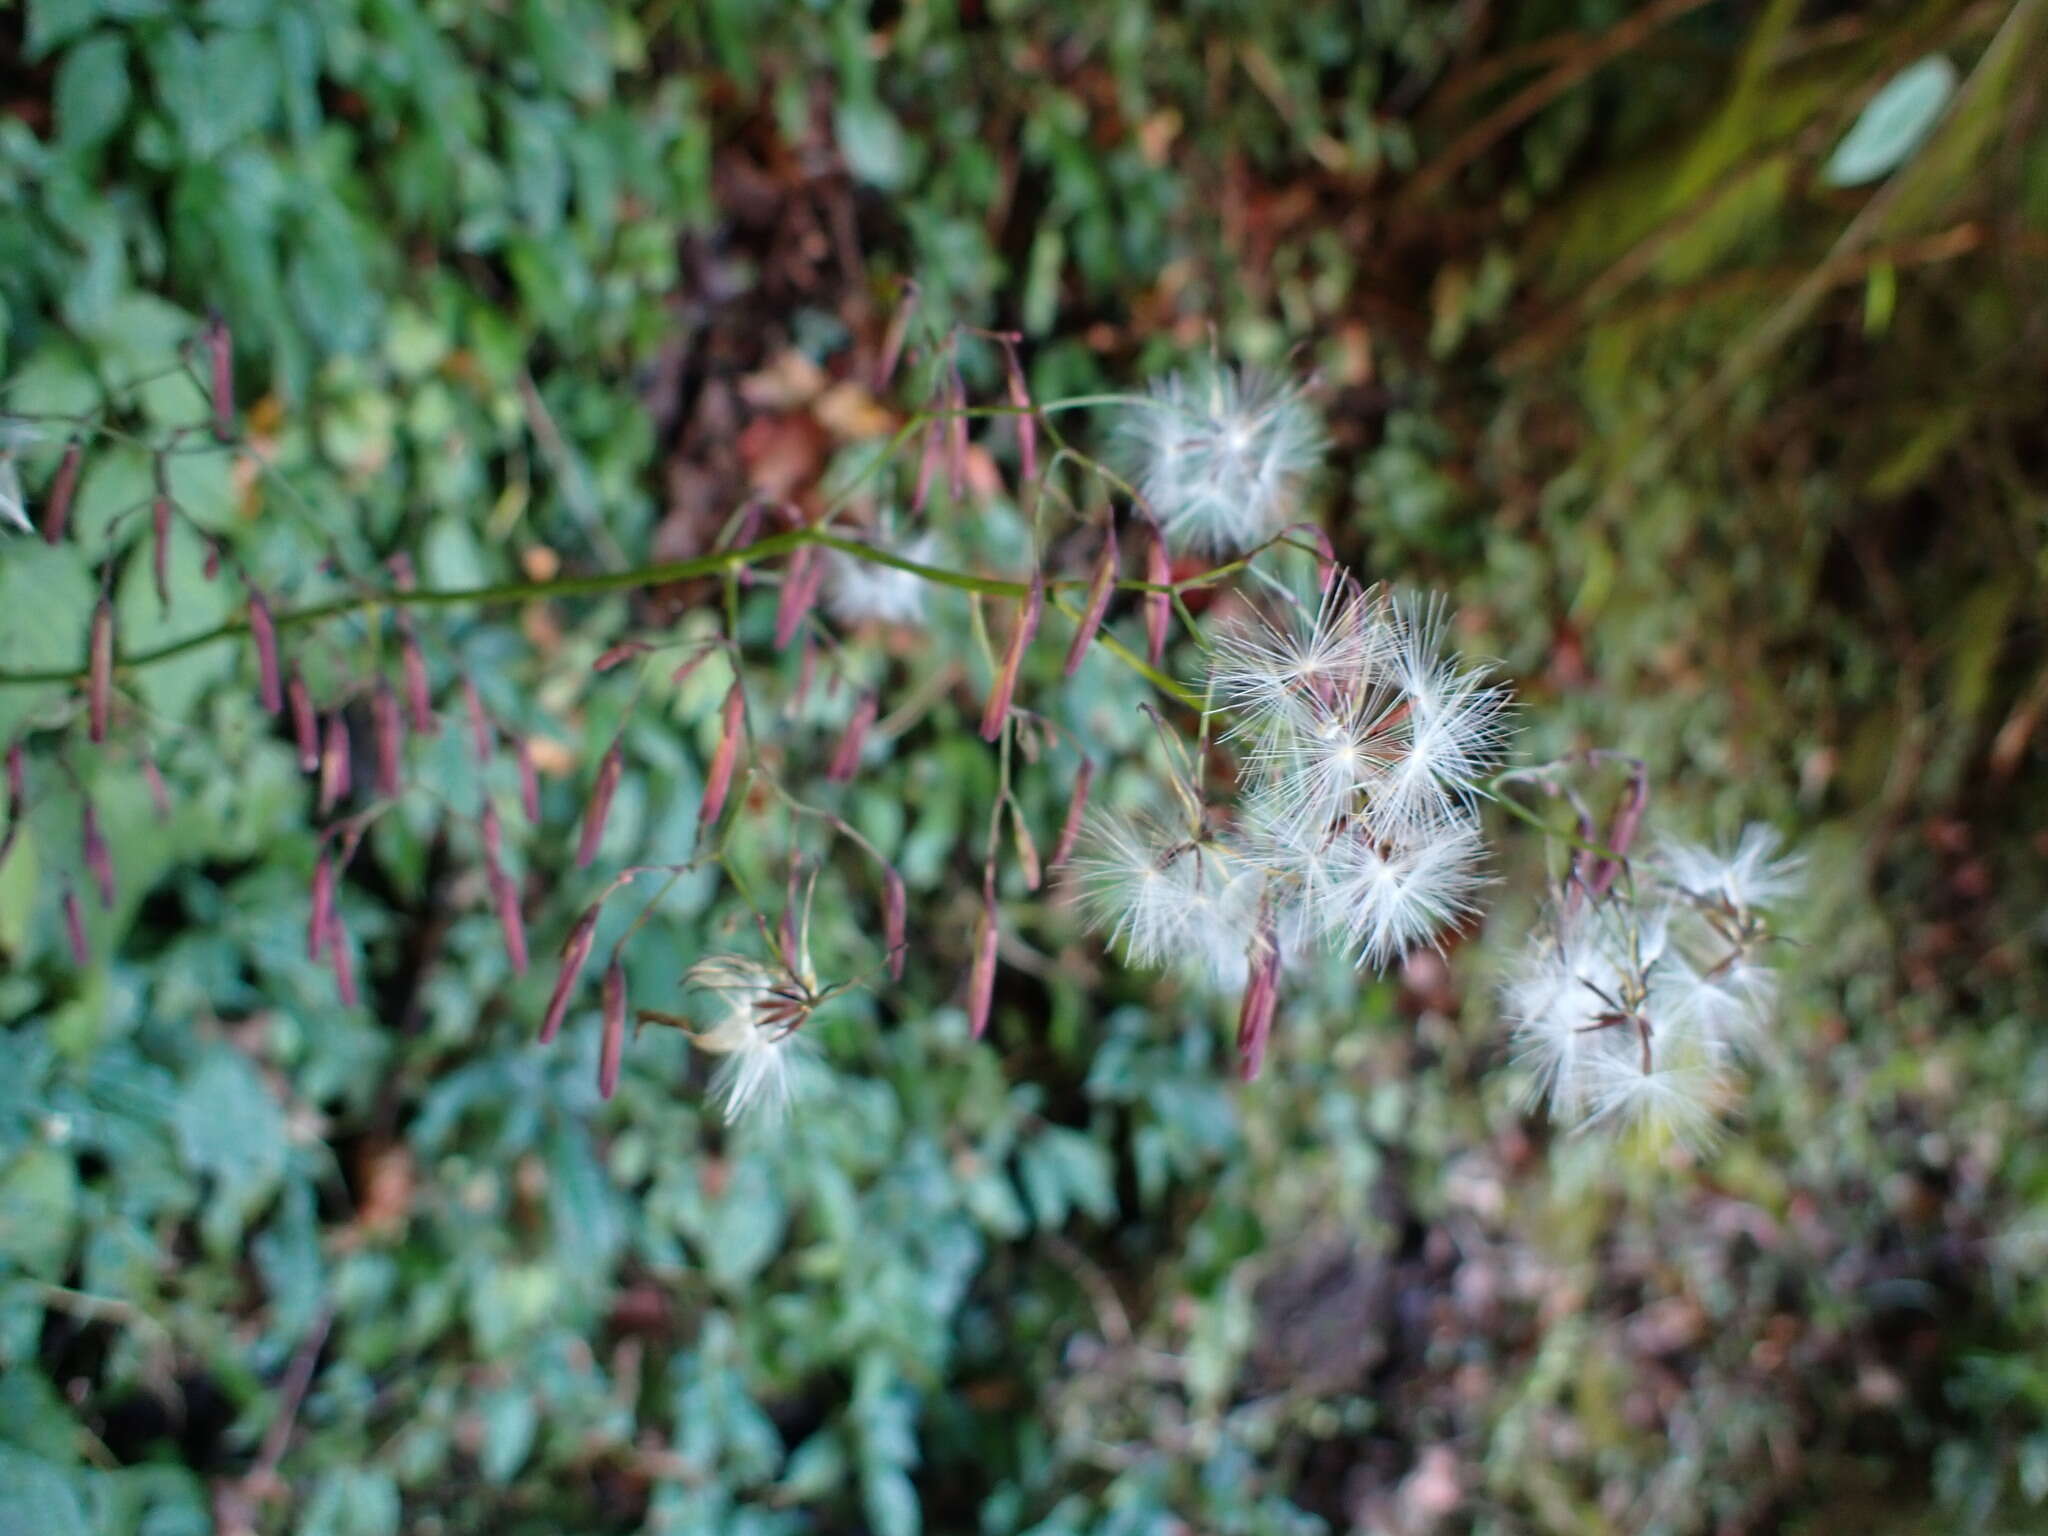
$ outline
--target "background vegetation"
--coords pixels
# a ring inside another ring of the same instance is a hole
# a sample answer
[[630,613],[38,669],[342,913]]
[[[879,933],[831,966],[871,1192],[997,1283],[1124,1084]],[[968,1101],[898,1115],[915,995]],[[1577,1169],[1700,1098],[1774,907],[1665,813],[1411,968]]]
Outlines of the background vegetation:
[[[0,688],[0,737],[26,736],[48,791],[0,878],[0,1532],[17,1533],[1063,1532],[2026,1530],[2048,1498],[2048,1057],[2042,1043],[2048,305],[2048,18],[2035,0],[1230,4],[1125,0],[609,4],[596,0],[41,0],[0,10],[0,373],[10,414],[109,410],[139,434],[205,416],[190,380],[155,375],[216,309],[230,322],[250,432],[279,474],[228,451],[174,459],[178,503],[263,580],[309,603],[396,552],[447,587],[689,555],[753,488],[809,497],[899,419],[862,387],[907,277],[923,322],[1016,328],[1040,395],[1121,386],[1204,347],[1313,370],[1337,449],[1316,504],[1342,555],[1367,575],[1444,586],[1518,686],[1527,759],[1598,743],[1647,757],[1667,826],[1713,832],[1761,815],[1797,836],[1814,868],[1776,1061],[1714,1155],[1648,1160],[1546,1132],[1504,1070],[1488,967],[1528,922],[1539,850],[1507,830],[1506,881],[1482,933],[1382,984],[1322,976],[1285,1006],[1265,1077],[1233,1084],[1225,1005],[1108,964],[1063,908],[1023,906],[986,1043],[969,1044],[959,1002],[993,767],[972,730],[981,687],[934,672],[966,642],[967,608],[936,608],[932,643],[851,656],[895,701],[938,684],[842,802],[910,880],[919,942],[903,983],[818,1021],[836,1086],[779,1135],[722,1134],[680,1039],[645,1037],[600,1106],[590,1004],[551,1051],[530,1043],[551,976],[512,977],[479,877],[459,729],[417,747],[404,813],[382,819],[340,898],[363,948],[365,1003],[344,1009],[300,939],[316,842],[306,792],[232,645],[135,675],[175,809],[157,822],[128,749],[80,751],[67,684]],[[574,818],[632,685],[589,664],[628,625],[693,624],[705,591],[448,612],[431,624],[436,684],[473,676],[498,715],[545,743],[545,827],[513,836],[537,951],[549,953],[602,876],[572,869]],[[98,551],[141,544],[150,457],[108,440],[90,456],[67,545],[0,545],[0,668],[80,666]],[[722,680],[700,677],[634,707],[607,861],[687,850]],[[634,996],[656,1001],[739,917],[709,878],[680,886],[630,951]],[[53,894],[78,872],[76,795],[89,788],[109,823],[122,889],[73,965]],[[230,616],[184,544],[165,617],[138,556],[115,585],[127,647]],[[1063,689],[1048,645],[1032,694],[1133,753],[1136,683],[1092,665]],[[844,964],[873,961],[873,876],[836,858],[818,943]],[[822,761],[849,699],[822,693],[785,727],[798,761]],[[763,688],[789,688],[762,597],[746,618]],[[1034,824],[1057,826],[1066,768],[1026,780]],[[947,504],[969,547],[1000,550],[1008,521]],[[17,450],[33,502],[63,448],[56,435]],[[1928,115],[1878,89],[1916,64]],[[360,657],[375,629],[340,625],[330,648]]]

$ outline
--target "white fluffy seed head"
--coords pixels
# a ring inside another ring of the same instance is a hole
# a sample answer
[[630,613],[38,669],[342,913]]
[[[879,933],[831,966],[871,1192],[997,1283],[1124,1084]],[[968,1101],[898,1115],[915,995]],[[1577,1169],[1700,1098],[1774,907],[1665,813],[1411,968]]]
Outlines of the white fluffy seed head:
[[1771,910],[1797,894],[1802,884],[1803,859],[1781,853],[1781,841],[1775,830],[1759,823],[1746,826],[1731,850],[1694,843],[1667,841],[1659,847],[1654,863],[1660,875],[1674,887],[1709,905],[1724,906],[1738,917]]
[[1091,817],[1073,867],[1088,920],[1122,949],[1128,962],[1147,967],[1178,965],[1224,991],[1242,985],[1247,975],[1246,949],[1256,929],[1265,874],[1243,850],[1219,838],[1189,836],[1186,830],[1159,820],[1106,813]]
[[42,433],[25,423],[0,422],[0,524],[24,532],[33,532],[33,523],[28,515],[27,500],[16,460],[17,451],[39,439]]
[[[926,581],[917,574],[831,550],[825,552],[824,604],[839,623],[850,626],[865,622],[918,627],[925,623]],[[939,553],[937,540],[927,532],[898,545],[880,545],[889,552],[921,565],[936,564]]]
[[1302,484],[1319,462],[1326,444],[1320,423],[1297,387],[1282,378],[1251,370],[1208,365],[1153,382],[1147,401],[1130,407],[1120,427],[1133,477],[1142,498],[1175,547],[1203,553],[1231,553],[1250,548],[1280,531],[1295,514]]
[[802,1013],[792,1014],[791,983],[784,973],[742,956],[716,956],[697,963],[686,972],[685,980],[709,999],[711,1015],[704,1030],[690,1033],[697,1049],[724,1057],[710,1084],[729,1124],[751,1113],[772,1122],[780,1118],[801,1091],[806,1074],[808,1045],[801,1031]]

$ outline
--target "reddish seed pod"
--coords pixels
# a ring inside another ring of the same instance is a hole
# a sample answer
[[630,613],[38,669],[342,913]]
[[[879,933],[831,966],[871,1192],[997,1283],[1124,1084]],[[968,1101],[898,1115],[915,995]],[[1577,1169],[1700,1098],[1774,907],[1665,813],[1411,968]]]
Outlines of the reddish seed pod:
[[168,583],[168,556],[171,532],[171,504],[168,498],[160,495],[152,503],[152,571],[154,586],[161,610],[167,613],[171,607]]
[[523,977],[528,968],[528,951],[518,888],[515,882],[501,869],[493,868],[488,875],[492,896],[514,975]]
[[111,700],[111,684],[113,653],[113,615],[110,601],[104,595],[99,601],[92,615],[89,648],[88,702],[89,740],[97,745],[107,739]]
[[472,754],[477,767],[484,768],[491,759],[494,742],[494,732],[478,691],[470,678],[464,675],[461,684],[471,737]]
[[377,778],[377,793],[384,798],[396,798],[403,793],[402,753],[404,728],[396,696],[387,684],[380,682],[372,700],[372,719]]
[[1037,420],[1019,360],[1013,347],[1006,347],[1009,401],[1021,413],[1015,418],[1021,477],[1026,486],[1037,480]]
[[1105,541],[1092,578],[1085,605],[1065,661],[1064,676],[1071,677],[1078,671],[1103,621],[1118,575],[1118,544],[1113,520],[1107,527]]
[[287,690],[300,766],[303,772],[312,773],[320,767],[320,747],[318,723],[308,689],[295,669],[289,681]]
[[330,857],[324,850],[317,860],[312,880],[309,915],[306,935],[308,960],[321,960],[329,939],[334,891],[334,868]]
[[88,801],[82,805],[81,838],[83,860],[96,885],[102,909],[110,909],[115,905],[116,887],[110,851],[101,830],[94,806]]
[[1084,757],[1076,776],[1066,815],[1056,842],[1050,864],[1055,869],[1065,866],[1084,823],[1094,772],[1093,760]]
[[415,635],[408,629],[401,646],[401,662],[411,729],[420,736],[432,736],[438,733],[438,723],[433,713],[430,684],[424,658]]
[[156,759],[152,753],[145,751],[141,761],[141,767],[157,818],[160,822],[168,819],[172,811],[172,804],[168,788]]
[[998,740],[1008,717],[1023,657],[1036,631],[1042,613],[1044,588],[1042,571],[1034,571],[1029,588],[988,701],[981,725],[981,734],[984,740],[992,743]]
[[210,322],[205,333],[205,341],[210,365],[211,401],[213,416],[213,432],[217,442],[230,443],[235,437],[232,365],[232,338],[226,322],[216,315]]
[[352,949],[346,928],[338,908],[330,908],[326,947],[336,981],[339,1000],[346,1007],[355,1007],[359,1000]]
[[740,681],[736,677],[722,706],[721,731],[707,774],[704,796],[700,806],[699,823],[700,833],[716,823],[722,811],[731,786],[740,743],[744,728],[744,697]]
[[[1144,608],[1148,662],[1155,668],[1161,664],[1167,636],[1172,604],[1170,592],[1159,590],[1146,593]],[[1172,583],[1171,566],[1162,533],[1154,527],[1147,549],[1146,581],[1156,587],[1163,588]]]
[[802,546],[793,553],[784,572],[783,583],[778,601],[774,642],[779,650],[791,644],[813,607],[822,583],[823,569],[814,546]]
[[828,768],[827,778],[833,782],[843,783],[852,779],[858,770],[866,737],[877,716],[877,701],[875,695],[868,693],[859,700],[842,734]]
[[623,768],[622,750],[616,738],[601,762],[593,792],[586,810],[575,862],[577,868],[587,868],[596,857],[612,802]]
[[523,735],[517,739],[516,760],[520,782],[522,811],[530,824],[537,824],[541,816],[539,779],[528,739]]
[[494,804],[486,798],[480,816],[481,839],[488,869],[495,871],[500,867],[502,856],[502,826]]
[[973,958],[967,986],[967,1008],[971,1037],[978,1040],[985,1033],[991,1012],[999,930],[992,866],[985,875],[982,910],[975,929]]
[[321,758],[318,803],[320,813],[325,815],[350,792],[352,778],[351,749],[349,735],[342,711],[337,709],[328,716]]
[[902,980],[907,950],[907,895],[902,878],[892,866],[884,871],[884,934],[888,968],[893,980]]
[[558,1033],[576,982],[591,953],[601,906],[594,903],[578,918],[563,946],[559,970],[539,1037],[541,1043],[550,1043]]
[[66,888],[62,900],[62,908],[67,938],[75,965],[81,969],[89,965],[91,957],[84,924],[82,909],[74,890]]
[[1042,868],[1035,842],[1016,803],[1012,801],[1010,806],[1014,846],[1028,890],[1036,891],[1042,883]]
[[645,653],[648,647],[640,642],[627,641],[613,646],[601,654],[592,665],[592,671],[601,674],[611,670],[628,660]]
[[82,461],[83,445],[74,438],[67,446],[44,503],[43,536],[48,544],[54,545],[62,541],[68,526],[69,513],[78,482]]
[[249,626],[259,665],[260,700],[264,711],[274,715],[281,711],[283,699],[281,676],[275,626],[268,604],[260,594],[252,594],[250,599]]
[[940,442],[939,423],[931,422],[925,429],[911,505],[912,513],[921,513],[927,502],[936,467]]
[[598,1086],[601,1097],[608,1100],[615,1092],[619,1077],[624,1043],[627,999],[625,978],[621,962],[615,957],[606,969],[602,986],[603,1027],[598,1073]]
[[1261,1069],[1276,1009],[1279,966],[1279,952],[1272,934],[1262,934],[1255,944],[1256,951],[1241,1008],[1237,1042],[1240,1078],[1245,1081],[1254,1080]]

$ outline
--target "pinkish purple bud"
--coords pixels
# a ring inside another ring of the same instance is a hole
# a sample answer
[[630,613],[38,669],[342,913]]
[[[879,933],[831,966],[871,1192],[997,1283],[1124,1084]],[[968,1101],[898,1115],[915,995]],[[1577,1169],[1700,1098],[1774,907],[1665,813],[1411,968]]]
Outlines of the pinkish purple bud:
[[985,1034],[991,1012],[999,933],[999,922],[991,868],[985,880],[982,909],[975,929],[973,958],[968,980],[966,1004],[971,1037],[978,1040]]
[[81,470],[83,447],[79,440],[73,439],[67,446],[44,502],[43,536],[48,544],[54,545],[62,541],[68,526],[69,513]]
[[169,612],[170,600],[168,581],[168,557],[171,533],[171,501],[160,494],[152,501],[152,576],[161,611]]
[[295,669],[287,687],[288,698],[301,772],[312,773],[320,766],[320,748],[318,723],[308,689]]
[[1042,867],[1035,842],[1016,803],[1012,801],[1010,806],[1014,846],[1028,890],[1037,891],[1042,881]]
[[211,401],[213,416],[213,431],[216,441],[228,444],[235,437],[232,365],[232,339],[226,322],[216,315],[209,323],[205,333],[205,342],[210,365]]
[[310,908],[306,934],[308,960],[321,960],[330,936],[334,887],[334,868],[330,857],[324,850],[317,859],[311,886]]
[[700,834],[715,825],[723,810],[731,785],[744,726],[744,697],[741,683],[736,677],[723,703],[720,736],[707,772],[705,792],[700,806],[699,821]]
[[102,595],[93,613],[90,632],[88,690],[89,740],[97,745],[107,739],[111,700],[111,686],[113,651],[113,614],[110,601]]
[[1276,1009],[1279,967],[1278,947],[1269,932],[1255,940],[1250,974],[1241,1008],[1237,1043],[1240,1078],[1245,1081],[1254,1080],[1261,1069]]
[[[1171,593],[1164,589],[1146,593],[1144,608],[1148,662],[1155,668],[1159,666],[1163,657],[1172,607]],[[1163,589],[1172,582],[1171,566],[1162,532],[1155,527],[1148,542],[1146,580],[1152,586]]]
[[494,866],[488,873],[489,885],[514,975],[523,976],[528,968],[528,952],[518,886],[504,871]]
[[320,814],[325,815],[350,792],[352,771],[350,739],[343,712],[337,708],[328,716],[321,757],[318,802]]
[[593,672],[602,674],[615,668],[626,661],[645,653],[648,648],[643,642],[627,641],[614,645],[601,654],[592,665]]
[[522,735],[517,739],[516,760],[520,783],[522,810],[529,824],[538,824],[541,816],[540,789],[538,776],[528,739]]
[[560,1030],[574,986],[591,952],[602,904],[593,904],[580,916],[568,935],[561,953],[560,967],[539,1037],[541,1044],[552,1042]]
[[494,744],[494,732],[478,691],[472,680],[464,676],[461,684],[470,732],[473,758],[479,769],[487,766],[491,758]]
[[907,950],[907,895],[902,878],[892,866],[884,871],[884,921],[888,968],[892,979],[900,981],[903,974]]
[[601,1038],[598,1078],[600,1096],[608,1101],[617,1089],[624,1043],[627,999],[625,978],[621,961],[615,957],[606,969],[602,984],[603,1032]]
[[877,716],[877,699],[869,692],[858,701],[840,739],[827,771],[830,782],[844,783],[852,779],[858,770],[867,734]]
[[1094,773],[1093,760],[1084,757],[1077,772],[1066,813],[1050,862],[1054,869],[1064,866],[1072,851],[1084,822]]
[[260,594],[252,594],[250,600],[249,627],[259,664],[260,701],[265,712],[275,715],[281,710],[283,701],[281,676],[275,626],[268,604]]
[[815,547],[806,545],[792,553],[784,572],[783,582],[778,601],[774,642],[779,650],[791,644],[815,604],[822,582],[824,572]]
[[404,792],[402,765],[403,735],[404,727],[397,698],[389,685],[380,681],[372,699],[372,720],[378,795],[384,798],[396,798]]
[[1035,634],[1042,613],[1044,589],[1042,572],[1035,570],[987,704],[981,725],[981,736],[990,743],[998,741],[1008,717],[1024,654]]
[[346,1007],[355,1007],[359,1000],[352,948],[345,924],[337,906],[330,909],[326,942],[326,947],[336,981],[339,1000]]
[[145,751],[141,760],[141,767],[157,818],[161,822],[169,819],[172,811],[171,797],[157,761],[153,753]]
[[94,806],[88,801],[83,804],[81,823],[82,853],[85,865],[95,882],[102,908],[110,910],[116,902],[116,886],[110,851],[101,830]]
[[401,662],[410,725],[413,732],[422,736],[432,736],[438,733],[438,724],[432,708],[431,689],[423,655],[415,636],[408,630],[401,643]]
[[1106,538],[1093,575],[1084,607],[1065,662],[1064,675],[1070,678],[1078,671],[1102,623],[1118,575],[1118,546],[1113,520],[1106,529]]
[[62,898],[62,908],[67,938],[75,965],[82,970],[89,965],[91,957],[85,929],[82,910],[75,891],[67,887]]
[[483,803],[480,819],[481,838],[488,868],[495,869],[499,867],[502,857],[502,826],[494,803],[487,799]]
[[616,738],[602,759],[590,800],[586,809],[575,863],[577,868],[587,868],[596,857],[612,802],[623,768],[622,750]]

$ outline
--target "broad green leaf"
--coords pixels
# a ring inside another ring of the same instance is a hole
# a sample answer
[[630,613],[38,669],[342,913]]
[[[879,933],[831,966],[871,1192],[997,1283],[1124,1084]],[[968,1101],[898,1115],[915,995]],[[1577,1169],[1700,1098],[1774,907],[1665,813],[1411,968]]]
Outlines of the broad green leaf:
[[53,89],[58,138],[69,147],[88,148],[97,145],[118,127],[127,110],[131,96],[128,47],[121,37],[112,33],[97,33],[66,52]]
[[1877,180],[1900,166],[1920,147],[1939,119],[1959,80],[1955,66],[1943,55],[1933,53],[1908,66],[1877,92],[1840,142],[1822,170],[1821,180],[1832,187],[1851,187]]

